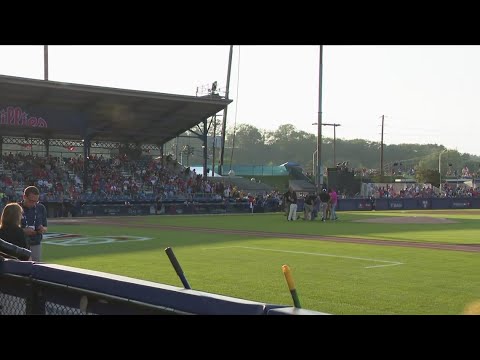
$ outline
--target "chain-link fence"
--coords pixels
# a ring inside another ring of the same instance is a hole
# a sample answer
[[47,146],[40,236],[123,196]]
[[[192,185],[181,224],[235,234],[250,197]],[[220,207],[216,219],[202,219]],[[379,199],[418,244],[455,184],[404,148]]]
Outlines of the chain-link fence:
[[186,315],[187,313],[173,309],[144,303],[125,298],[117,297],[91,291],[34,279],[23,276],[5,274],[0,277],[0,315],[112,315],[116,314],[149,315]]

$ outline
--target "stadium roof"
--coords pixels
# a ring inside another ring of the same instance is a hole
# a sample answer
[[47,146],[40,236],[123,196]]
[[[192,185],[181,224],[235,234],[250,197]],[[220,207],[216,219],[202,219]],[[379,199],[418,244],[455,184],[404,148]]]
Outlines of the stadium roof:
[[[1,113],[0,136],[18,136],[46,138],[83,139],[88,136],[94,141],[112,141],[149,144],[162,144],[172,139],[226,108],[231,101],[216,94],[199,97],[85,85],[0,75],[0,109]],[[19,114],[16,121],[14,117],[15,110]],[[42,127],[36,120],[43,120]]]

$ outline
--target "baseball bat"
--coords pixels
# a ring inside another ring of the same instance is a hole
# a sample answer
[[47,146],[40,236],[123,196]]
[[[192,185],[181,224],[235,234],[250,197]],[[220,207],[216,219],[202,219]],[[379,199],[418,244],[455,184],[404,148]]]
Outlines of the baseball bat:
[[290,268],[286,265],[282,265],[282,270],[288,285],[294,304],[295,308],[301,308],[301,306],[297,292],[295,288],[294,280],[293,279]]
[[166,247],[165,251],[170,261],[181,281],[185,289],[191,289],[191,288],[187,280],[179,263],[175,256],[171,247]]

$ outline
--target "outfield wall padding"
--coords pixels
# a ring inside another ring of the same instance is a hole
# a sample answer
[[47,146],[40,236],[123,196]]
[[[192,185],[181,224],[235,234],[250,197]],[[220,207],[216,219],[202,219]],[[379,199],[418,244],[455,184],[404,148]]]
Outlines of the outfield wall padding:
[[[480,198],[390,198],[380,198],[375,200],[376,206],[376,210],[420,210],[443,209],[480,209]],[[359,199],[339,199],[338,202],[337,210],[344,211],[371,210],[371,203],[369,199]]]

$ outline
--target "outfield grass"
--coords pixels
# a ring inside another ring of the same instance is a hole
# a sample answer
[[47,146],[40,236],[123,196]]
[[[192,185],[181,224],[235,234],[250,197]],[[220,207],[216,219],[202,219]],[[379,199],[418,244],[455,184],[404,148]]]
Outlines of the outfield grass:
[[291,305],[292,301],[281,268],[284,263],[291,267],[302,307],[335,314],[460,314],[467,303],[480,298],[480,253],[359,244],[351,244],[312,240],[292,239],[280,234],[278,238],[264,238],[252,235],[209,233],[187,229],[167,230],[152,227],[158,225],[245,230],[286,233],[394,240],[472,244],[480,244],[480,215],[470,214],[421,213],[421,216],[451,218],[459,222],[454,224],[375,224],[353,222],[368,217],[393,216],[420,216],[418,212],[340,212],[340,221],[327,223],[302,221],[288,222],[281,214],[255,214],[224,216],[155,216],[128,218],[117,217],[106,219],[132,225],[128,227],[111,225],[64,225],[50,224],[49,232],[80,234],[88,240],[96,237],[129,235],[152,238],[145,241],[120,241],[104,244],[86,244],[79,246],[44,245],[44,261],[106,272],[178,286],[182,286],[164,251],[167,246],[172,247],[193,289],[264,302]]

